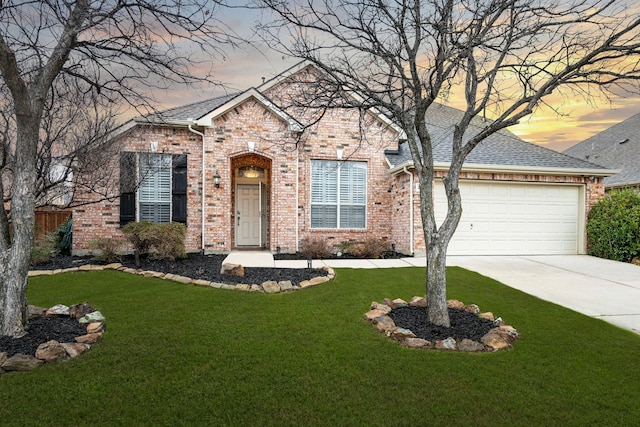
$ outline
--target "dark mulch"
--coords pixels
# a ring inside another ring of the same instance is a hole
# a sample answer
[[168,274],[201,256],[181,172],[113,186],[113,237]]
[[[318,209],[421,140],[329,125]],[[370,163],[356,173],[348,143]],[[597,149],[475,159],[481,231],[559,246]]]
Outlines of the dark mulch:
[[[319,276],[327,275],[327,271],[322,269],[269,268],[245,267],[244,271],[245,275],[241,277],[220,274],[221,265],[226,256],[221,254],[204,255],[198,254],[188,254],[187,258],[173,260],[165,259],[154,259],[146,257],[140,257],[140,264],[136,265],[134,255],[121,256],[118,261],[127,267],[173,274],[189,277],[193,279],[201,279],[219,283],[234,284],[242,283],[249,284],[260,284],[268,280],[281,281],[291,280],[292,284],[297,285],[301,282]],[[61,269],[80,266],[84,264],[101,264],[90,257],[57,256],[46,263],[37,264],[33,269]]]
[[34,356],[39,345],[48,341],[53,340],[63,343],[74,342],[74,338],[86,334],[86,327],[78,322],[75,318],[67,317],[42,317],[28,320],[28,333],[23,337],[16,339],[6,336],[0,336],[0,352],[7,352],[7,358],[20,353]]
[[481,337],[494,327],[494,323],[486,319],[481,318],[476,315],[462,310],[448,308],[451,323],[451,327],[447,328],[428,323],[426,308],[420,307],[407,306],[394,309],[389,314],[390,318],[395,321],[396,326],[410,330],[419,338],[425,339],[430,341],[437,340],[444,340],[451,337],[457,340],[461,340],[466,338],[479,342]]

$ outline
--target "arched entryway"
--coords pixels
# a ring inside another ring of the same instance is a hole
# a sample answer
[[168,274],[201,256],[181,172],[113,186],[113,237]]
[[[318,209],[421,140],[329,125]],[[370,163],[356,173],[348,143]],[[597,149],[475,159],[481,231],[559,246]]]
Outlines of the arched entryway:
[[253,153],[236,157],[231,162],[233,181],[233,188],[232,215],[234,219],[231,230],[233,237],[234,246],[238,248],[268,248],[270,236],[271,186],[271,159]]

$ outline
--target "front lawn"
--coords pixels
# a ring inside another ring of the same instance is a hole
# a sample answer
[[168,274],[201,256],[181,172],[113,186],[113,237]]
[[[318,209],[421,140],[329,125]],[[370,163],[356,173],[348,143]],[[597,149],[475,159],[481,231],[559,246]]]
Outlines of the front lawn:
[[0,425],[193,425],[230,426],[297,425],[311,426],[526,425],[635,425],[640,419],[640,336],[527,295],[482,276],[457,268],[448,269],[449,296],[500,316],[522,334],[514,349],[493,353],[469,354],[406,349],[382,336],[362,318],[372,300],[380,301],[385,297],[406,299],[423,293],[423,268],[370,270],[338,269],[336,281],[294,293],[269,295],[193,287],[116,272],[92,272],[30,278],[29,303],[44,306],[89,301],[108,318],[105,339],[86,354],[70,362],[44,366],[33,372],[0,375]]

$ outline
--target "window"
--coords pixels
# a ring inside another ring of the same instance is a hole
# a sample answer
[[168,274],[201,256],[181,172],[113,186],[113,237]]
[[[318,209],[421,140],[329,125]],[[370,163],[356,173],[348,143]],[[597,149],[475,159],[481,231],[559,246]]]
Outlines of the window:
[[139,154],[139,173],[140,185],[138,190],[139,202],[139,212],[138,216],[140,221],[150,221],[156,223],[167,223],[171,222],[171,156],[158,154]]
[[311,163],[311,228],[366,228],[366,194],[367,166],[366,162],[314,160]]
[[187,188],[186,175],[187,162],[186,155],[174,155],[122,152],[120,159],[120,186],[121,190],[120,203],[120,222],[121,226],[133,221],[150,221],[156,223],[180,222],[186,223]]

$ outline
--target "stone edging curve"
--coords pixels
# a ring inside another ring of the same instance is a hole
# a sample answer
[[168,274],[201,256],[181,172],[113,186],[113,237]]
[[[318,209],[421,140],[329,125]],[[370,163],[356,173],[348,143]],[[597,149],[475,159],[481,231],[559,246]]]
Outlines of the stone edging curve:
[[28,307],[28,319],[47,317],[67,317],[76,319],[81,324],[86,324],[86,334],[76,336],[73,342],[68,342],[61,343],[55,340],[48,341],[39,345],[34,356],[21,353],[8,357],[6,352],[0,352],[0,375],[10,371],[25,372],[34,370],[43,364],[56,362],[76,358],[90,349],[92,344],[101,342],[106,328],[106,318],[87,302],[70,306],[59,304],[47,309],[30,305]]
[[503,322],[501,318],[496,318],[492,312],[481,312],[476,304],[467,305],[457,300],[447,300],[448,308],[464,310],[480,317],[494,322],[495,327],[491,329],[482,337],[479,342],[468,339],[457,341],[452,337],[442,340],[429,341],[418,337],[410,330],[398,327],[388,314],[394,309],[403,306],[426,307],[426,301],[424,297],[414,296],[408,303],[400,298],[392,300],[385,298],[382,303],[372,302],[370,311],[364,314],[364,318],[371,322],[377,329],[388,337],[407,347],[466,352],[491,352],[511,348],[520,337],[520,333],[513,327]]
[[121,263],[114,263],[105,265],[95,265],[89,264],[77,267],[63,269],[49,270],[32,270],[28,272],[28,277],[35,277],[82,271],[91,271],[114,270],[142,276],[162,279],[184,284],[228,290],[259,292],[270,294],[293,291],[303,289],[325,283],[334,279],[336,274],[332,268],[327,266],[321,268],[327,272],[327,276],[319,276],[301,282],[297,285],[293,285],[290,281],[266,281],[261,284],[228,284],[209,281],[201,279],[195,279],[170,273],[164,273],[124,267]]

